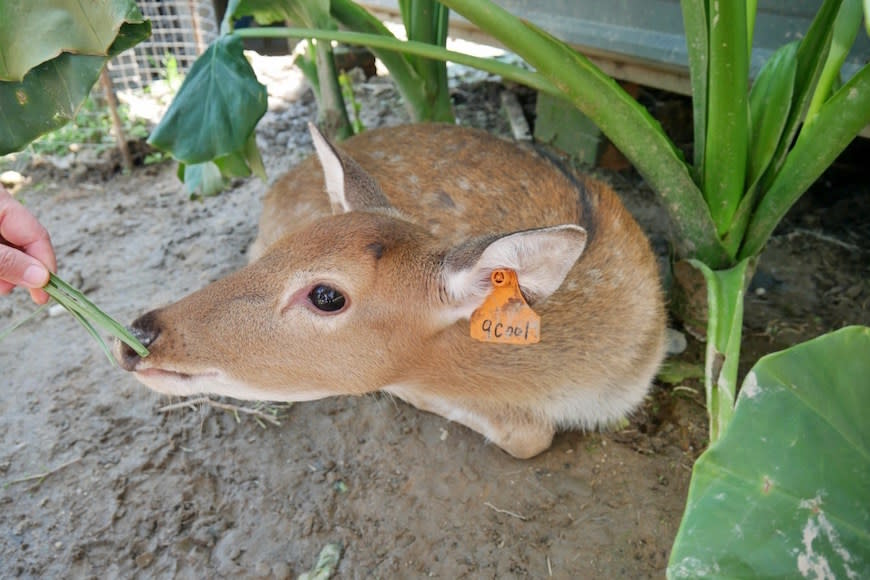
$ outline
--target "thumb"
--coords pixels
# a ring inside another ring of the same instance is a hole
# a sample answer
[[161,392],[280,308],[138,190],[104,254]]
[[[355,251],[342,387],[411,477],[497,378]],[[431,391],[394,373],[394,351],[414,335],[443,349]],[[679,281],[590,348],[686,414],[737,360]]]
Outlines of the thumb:
[[48,269],[38,261],[16,249],[5,245],[0,245],[0,279],[14,285],[18,285],[33,289],[45,286],[49,279]]

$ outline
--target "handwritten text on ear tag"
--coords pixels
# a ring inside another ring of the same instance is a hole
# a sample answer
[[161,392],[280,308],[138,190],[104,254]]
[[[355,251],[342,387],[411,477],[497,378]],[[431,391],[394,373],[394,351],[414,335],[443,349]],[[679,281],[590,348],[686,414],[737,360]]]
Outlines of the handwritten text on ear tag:
[[536,314],[526,302],[520,291],[516,273],[512,270],[496,269],[491,274],[492,291],[481,306],[473,312],[470,321],[470,333],[472,338],[485,342],[523,345],[539,343],[540,339],[540,316]]

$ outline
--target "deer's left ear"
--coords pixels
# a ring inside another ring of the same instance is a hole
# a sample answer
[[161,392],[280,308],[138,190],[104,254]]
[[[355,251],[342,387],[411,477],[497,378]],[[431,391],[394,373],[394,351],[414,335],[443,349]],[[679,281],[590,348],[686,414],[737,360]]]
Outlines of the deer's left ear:
[[339,214],[357,210],[362,211],[393,210],[391,205],[375,180],[350,157],[340,152],[319,130],[314,124],[309,123],[308,127],[312,137],[316,151],[324,173],[326,189],[333,208],[333,213]]
[[442,281],[451,306],[458,318],[467,317],[481,304],[491,290],[490,276],[494,269],[510,269],[516,272],[520,287],[531,303],[545,299],[557,290],[584,250],[587,238],[586,230],[576,225],[564,225],[525,231],[494,237],[474,239],[455,248],[446,257],[442,273]]

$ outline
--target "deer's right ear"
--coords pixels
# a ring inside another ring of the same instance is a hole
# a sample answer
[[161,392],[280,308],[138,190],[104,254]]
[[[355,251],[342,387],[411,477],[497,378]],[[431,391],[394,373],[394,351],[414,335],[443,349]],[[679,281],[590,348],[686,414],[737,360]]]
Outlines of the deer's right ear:
[[381,211],[393,209],[389,202],[374,179],[352,159],[338,150],[320,131],[313,123],[307,124],[324,174],[326,188],[335,214],[344,213],[357,210],[362,211]]

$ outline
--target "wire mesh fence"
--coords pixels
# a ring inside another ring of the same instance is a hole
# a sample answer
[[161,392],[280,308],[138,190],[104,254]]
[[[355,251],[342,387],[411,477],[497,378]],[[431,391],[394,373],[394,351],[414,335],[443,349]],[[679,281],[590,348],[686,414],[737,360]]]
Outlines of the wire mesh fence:
[[[151,21],[152,33],[150,38],[112,59],[106,66],[107,77],[98,82],[72,122],[40,139],[30,146],[29,152],[57,157],[70,156],[99,156],[131,139],[143,139],[152,125],[157,122],[181,81],[196,59],[218,35],[219,25],[212,0],[137,0],[137,4],[145,17]],[[116,136],[120,129],[125,139],[119,140]]]
[[151,20],[152,33],[150,38],[112,60],[107,66],[115,90],[122,91],[142,90],[159,80],[164,80],[174,66],[182,74],[187,71],[199,55],[218,34],[218,25],[212,0],[138,0],[137,4],[145,17]]

